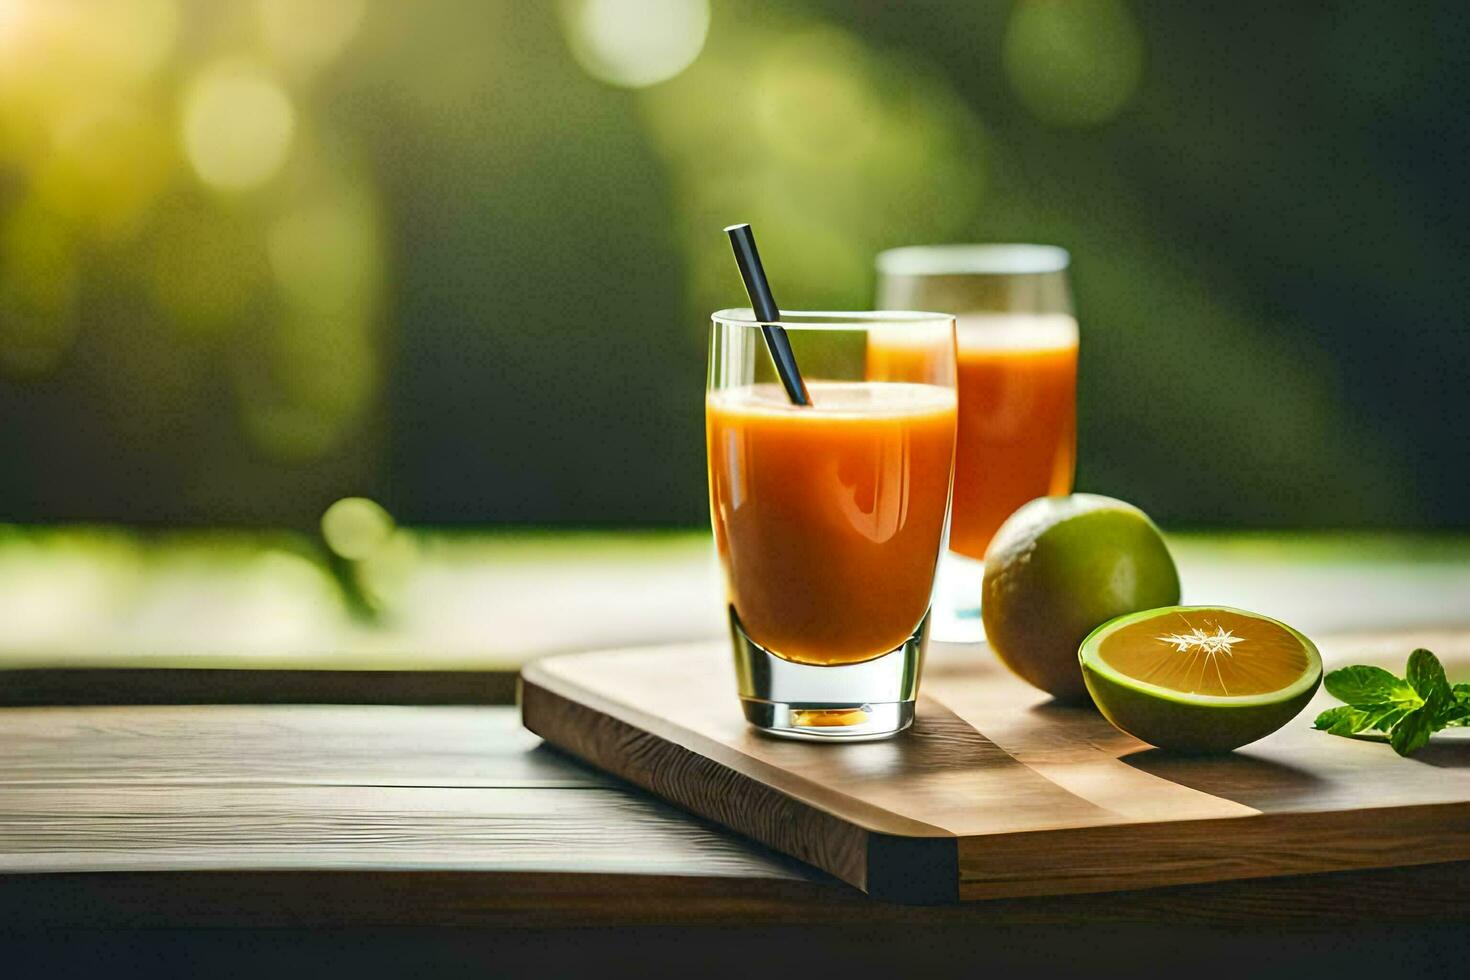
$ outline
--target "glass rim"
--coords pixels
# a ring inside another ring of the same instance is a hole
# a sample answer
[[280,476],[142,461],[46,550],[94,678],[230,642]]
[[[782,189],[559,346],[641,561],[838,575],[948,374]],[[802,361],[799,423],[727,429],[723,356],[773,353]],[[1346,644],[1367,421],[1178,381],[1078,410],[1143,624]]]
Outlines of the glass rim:
[[969,275],[1036,275],[1062,272],[1070,267],[1070,253],[1059,246],[1023,243],[988,243],[984,244],[950,244],[905,246],[881,251],[876,258],[876,267],[881,274],[919,276]]
[[711,314],[711,323],[742,327],[777,326],[793,330],[846,330],[863,329],[874,326],[917,324],[940,324],[954,321],[954,314],[907,310],[846,311],[823,311],[783,310],[779,320],[765,321],[759,320],[751,307],[721,309]]

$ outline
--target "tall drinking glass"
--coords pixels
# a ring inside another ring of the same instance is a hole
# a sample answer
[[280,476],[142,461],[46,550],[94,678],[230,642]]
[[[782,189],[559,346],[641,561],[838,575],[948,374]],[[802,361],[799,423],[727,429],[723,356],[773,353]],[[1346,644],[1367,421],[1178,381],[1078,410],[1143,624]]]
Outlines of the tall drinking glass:
[[[983,639],[980,608],[984,553],[1004,519],[1033,497],[1068,494],[1073,486],[1076,450],[1076,392],[1078,333],[1067,276],[1069,257],[1065,250],[1040,244],[906,246],[878,255],[878,304],[954,311],[957,321],[959,423],[949,552],[940,568],[935,603],[935,639],[962,642]],[[903,348],[894,348],[894,358],[904,358]]]
[[[752,310],[735,308],[712,315],[706,413],[711,513],[717,550],[723,567],[739,694],[748,722],[772,734],[796,738],[857,740],[887,737],[911,724],[928,632],[931,594],[947,522],[957,423],[953,317],[926,313],[785,313],[782,320],[811,397],[810,406],[792,405],[779,382]],[[902,377],[892,377],[871,352],[877,339],[910,353]]]

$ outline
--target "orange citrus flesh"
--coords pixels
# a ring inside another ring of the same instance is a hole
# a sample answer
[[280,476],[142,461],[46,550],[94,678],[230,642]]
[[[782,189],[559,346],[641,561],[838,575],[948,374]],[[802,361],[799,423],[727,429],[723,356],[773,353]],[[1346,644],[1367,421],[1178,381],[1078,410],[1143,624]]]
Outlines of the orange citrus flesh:
[[1308,667],[1308,656],[1299,638],[1278,624],[1224,610],[1176,611],[1123,626],[1102,640],[1096,653],[1109,668],[1139,681],[1175,691],[1208,696],[1250,696],[1282,690],[1301,678]]

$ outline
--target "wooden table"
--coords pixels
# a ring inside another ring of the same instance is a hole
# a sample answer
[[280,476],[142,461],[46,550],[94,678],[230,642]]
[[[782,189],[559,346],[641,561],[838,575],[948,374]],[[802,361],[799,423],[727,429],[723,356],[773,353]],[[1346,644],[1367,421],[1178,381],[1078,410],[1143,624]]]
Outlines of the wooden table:
[[[47,966],[169,942],[174,949],[263,971],[306,954],[367,973],[408,969],[483,973],[487,966],[544,971],[628,961],[650,976],[694,963],[707,975],[750,975],[749,958],[762,955],[779,972],[823,972],[845,967],[956,973],[1087,966],[1090,977],[1129,972],[1143,953],[1152,967],[1190,969],[1225,956],[1252,956],[1253,972],[1441,970],[1470,943],[1470,866],[1457,865],[934,908],[879,905],[840,883],[692,818],[553,752],[520,729],[513,707],[490,705],[159,705],[9,707],[0,713],[0,911],[13,962]],[[1310,620],[1340,603],[1354,628],[1368,614],[1355,590],[1373,590],[1385,626],[1425,622],[1424,595],[1436,597],[1431,625],[1466,625],[1470,606],[1445,604],[1470,568],[1459,552],[1422,563],[1377,559],[1389,572],[1374,582],[1358,566],[1264,561],[1252,550],[1232,568],[1227,546],[1218,559],[1194,562],[1193,578],[1276,592],[1276,613],[1295,602]],[[487,700],[484,674],[457,672],[462,699]]]
[[417,964],[460,950],[442,969],[483,961],[541,969],[558,962],[569,969],[610,956],[703,963],[759,948],[784,949],[788,967],[825,969],[845,959],[961,972],[979,960],[992,967],[1065,966],[1085,949],[1090,963],[1123,967],[1147,943],[1157,964],[1189,965],[1205,950],[1270,957],[1269,963],[1423,965],[1464,940],[1470,915],[1470,866],[1462,865],[930,908],[879,904],[831,879],[673,810],[545,748],[520,728],[513,707],[282,706],[11,708],[0,717],[0,918],[9,928],[48,929],[13,942],[40,965],[112,955],[118,943],[182,945],[202,962],[260,956],[259,969],[304,955],[325,955],[370,971],[400,955]]

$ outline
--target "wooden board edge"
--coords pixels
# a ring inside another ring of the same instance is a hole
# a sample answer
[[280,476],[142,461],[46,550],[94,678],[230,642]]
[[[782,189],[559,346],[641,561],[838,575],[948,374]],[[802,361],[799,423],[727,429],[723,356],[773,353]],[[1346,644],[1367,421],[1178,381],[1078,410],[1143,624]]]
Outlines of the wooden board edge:
[[909,838],[873,833],[798,800],[699,753],[570,699],[539,683],[534,674],[520,678],[520,700],[523,725],[548,742],[586,762],[626,780],[674,804],[814,866],[882,900],[913,904],[953,901],[957,893],[957,854],[953,837]]
[[[585,657],[657,652],[667,647],[642,647],[605,650],[549,658],[526,666],[521,675],[520,684],[531,683],[559,697],[621,721],[731,769],[757,773],[747,777],[819,811],[842,810],[845,821],[872,833],[908,838],[951,838],[955,835],[941,827],[887,809],[743,752],[739,747],[691,729],[675,721],[639,709],[566,676],[558,667]],[[729,710],[734,711],[734,697]]]
[[[959,838],[959,895],[964,901],[1110,892],[1255,879],[1289,877],[1470,861],[1470,802],[1382,807],[1373,811],[1376,817],[1365,829],[1360,810],[1270,814],[1166,823],[1151,828],[1147,842],[1134,841],[1136,829],[1129,825],[1051,830],[1008,835],[1003,840],[980,837]],[[988,871],[985,864],[1000,851],[1005,872]],[[1240,860],[1241,847],[1251,848],[1252,861]]]

